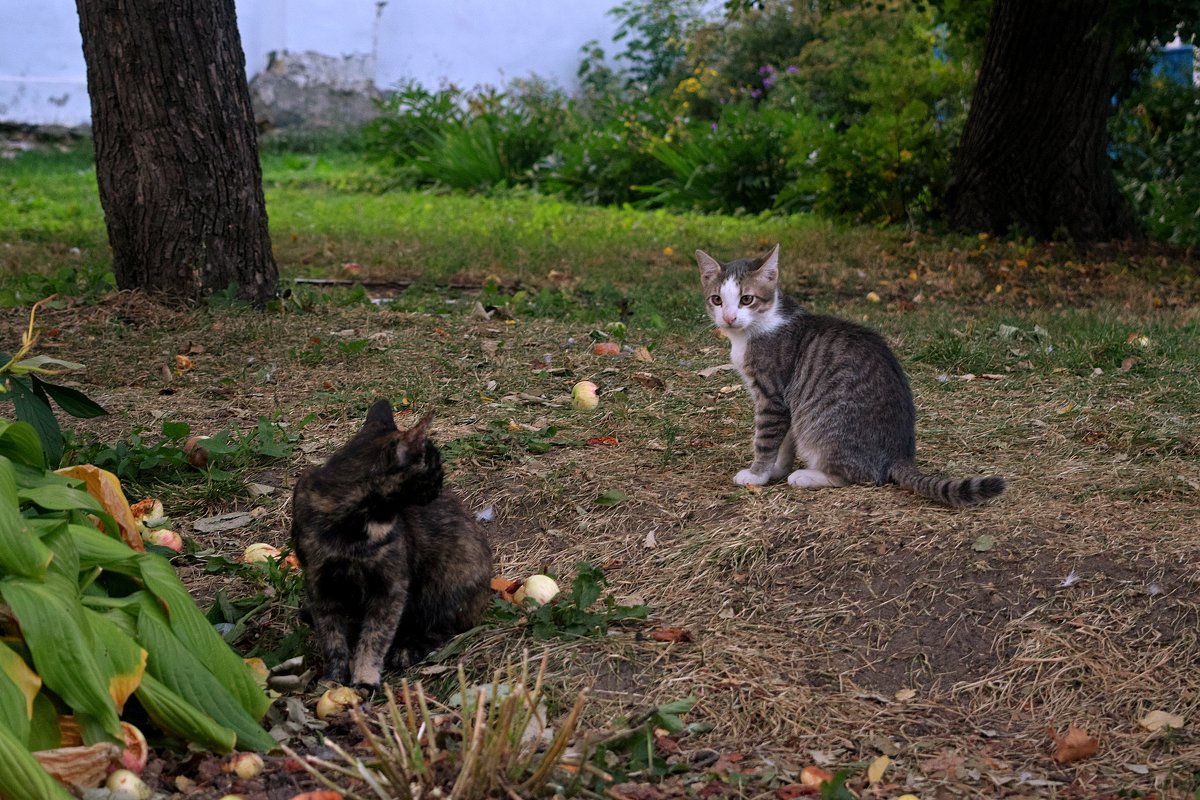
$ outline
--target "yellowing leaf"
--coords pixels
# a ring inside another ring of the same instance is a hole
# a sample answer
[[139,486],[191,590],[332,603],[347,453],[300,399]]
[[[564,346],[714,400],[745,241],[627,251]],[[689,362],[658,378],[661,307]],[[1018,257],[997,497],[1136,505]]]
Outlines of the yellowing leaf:
[[107,662],[110,673],[108,690],[119,712],[123,711],[125,703],[138,687],[145,672],[148,653],[132,638],[106,617],[90,609],[85,609],[85,613],[100,645],[100,653]]
[[42,685],[42,679],[25,662],[18,654],[2,642],[0,642],[0,670],[21,693],[24,698],[26,707],[25,715],[27,720],[32,718],[33,712],[33,702]]
[[137,551],[144,551],[144,544],[138,530],[137,523],[130,509],[130,505],[123,492],[118,478],[112,473],[89,464],[72,466],[60,469],[56,472],[85,482],[87,492],[100,502],[105,511],[111,515],[120,529],[121,537],[125,544]]
[[1183,716],[1173,714],[1160,710],[1155,710],[1150,712],[1138,721],[1139,726],[1150,732],[1156,732],[1165,728],[1181,728],[1185,725]]
[[874,760],[869,766],[867,772],[868,781],[871,785],[880,782],[891,761],[889,757],[885,755],[881,755]]
[[1055,763],[1069,763],[1089,757],[1098,751],[1098,740],[1081,728],[1071,725],[1065,735],[1061,736],[1052,729],[1048,732],[1057,747],[1053,756]]

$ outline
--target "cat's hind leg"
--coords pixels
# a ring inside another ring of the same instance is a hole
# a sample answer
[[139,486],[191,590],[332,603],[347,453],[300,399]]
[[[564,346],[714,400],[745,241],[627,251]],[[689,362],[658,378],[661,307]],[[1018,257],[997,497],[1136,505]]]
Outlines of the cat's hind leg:
[[788,476],[789,485],[796,488],[839,488],[848,485],[849,481],[839,476],[816,469],[805,468],[793,471]]

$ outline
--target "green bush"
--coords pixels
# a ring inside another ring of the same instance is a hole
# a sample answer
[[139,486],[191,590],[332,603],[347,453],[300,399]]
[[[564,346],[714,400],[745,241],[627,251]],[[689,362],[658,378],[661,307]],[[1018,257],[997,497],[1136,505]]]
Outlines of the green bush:
[[1109,126],[1118,181],[1138,212],[1151,238],[1179,245],[1194,246],[1200,243],[1200,88],[1176,84],[1156,78],[1142,82],[1120,106]]

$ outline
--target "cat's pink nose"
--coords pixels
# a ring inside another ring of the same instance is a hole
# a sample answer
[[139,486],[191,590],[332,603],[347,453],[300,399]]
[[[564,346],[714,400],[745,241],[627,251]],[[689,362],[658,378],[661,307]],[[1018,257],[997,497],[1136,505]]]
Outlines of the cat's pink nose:
[[732,325],[736,320],[736,315],[724,314],[722,315],[724,322],[728,325]]

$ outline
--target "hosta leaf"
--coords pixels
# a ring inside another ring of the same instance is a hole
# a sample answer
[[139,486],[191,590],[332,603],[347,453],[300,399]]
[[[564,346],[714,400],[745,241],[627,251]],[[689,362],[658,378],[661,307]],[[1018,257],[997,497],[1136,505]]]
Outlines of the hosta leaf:
[[58,511],[79,509],[93,511],[103,510],[98,501],[86,492],[66,486],[45,485],[40,487],[30,488],[25,488],[18,490],[18,496],[21,501],[31,502],[47,510]]
[[225,642],[200,611],[168,561],[154,554],[142,554],[138,560],[142,577],[147,589],[154,594],[165,611],[170,629],[187,648],[192,658],[199,661],[212,674],[219,677],[222,684],[237,700],[241,707],[255,720],[261,719],[271,701],[255,682],[244,662]]
[[[193,706],[200,708],[219,724],[233,730],[237,735],[237,746],[244,750],[268,750],[275,746],[274,740],[259,724],[256,717],[251,717],[219,679],[197,659],[195,650],[184,645],[174,634],[161,610],[155,604],[146,603],[141,606],[138,618],[138,638],[151,654],[148,663],[148,673]],[[234,656],[243,672],[249,672],[241,659]],[[221,646],[228,650],[222,641]]]
[[103,615],[86,608],[85,613],[100,645],[98,656],[106,662],[110,676],[108,691],[119,713],[123,710],[128,697],[134,693],[145,673],[148,653],[132,638],[112,621]]
[[23,578],[10,577],[0,580],[0,595],[11,607],[32,657],[33,665],[47,687],[60,697],[76,712],[89,714],[107,734],[120,742],[121,731],[115,706],[108,694],[109,677],[95,658],[97,642],[84,616],[76,586],[51,572],[42,583]]
[[136,559],[139,554],[121,541],[107,535],[95,528],[87,525],[69,524],[68,530],[79,554],[81,567],[86,569],[98,566],[107,569],[140,577],[140,571],[137,566]]
[[[29,522],[18,513],[15,505],[0,501],[0,574],[7,573],[40,580],[45,574],[53,556],[52,552],[31,529]],[[6,486],[12,482],[12,466],[7,458],[0,456],[0,482]]]
[[0,796],[8,800],[73,800],[66,789],[49,775],[20,741],[7,729],[0,727]]
[[112,473],[91,465],[76,465],[57,470],[58,474],[64,475],[84,482],[88,493],[99,502],[102,507],[116,522],[120,529],[122,539],[126,545],[138,551],[143,551],[145,547],[118,478]]
[[0,642],[0,727],[5,727],[23,743],[27,743],[33,711],[33,702],[41,687],[41,679],[26,663],[22,657],[2,642]]
[[35,697],[33,705],[33,714],[30,727],[28,749],[34,751],[58,748],[61,744],[61,731],[59,725],[59,715],[54,703],[46,693],[42,692]]
[[0,421],[0,455],[4,455],[16,463],[40,469],[45,468],[45,459],[40,440],[36,431],[28,423]]
[[12,365],[12,372],[19,374],[36,370],[41,371],[56,371],[47,368],[59,368],[73,370],[85,369],[83,365],[43,355],[39,355],[24,359]]
[[62,431],[52,410],[21,377],[10,376],[8,381],[9,395],[13,402],[17,417],[32,426],[39,440],[45,461],[53,465],[58,465],[63,452]]
[[135,694],[138,700],[156,726],[165,731],[175,734],[219,753],[226,753],[232,750],[237,740],[234,731],[219,724],[195,706],[185,700],[151,675],[146,673]]

